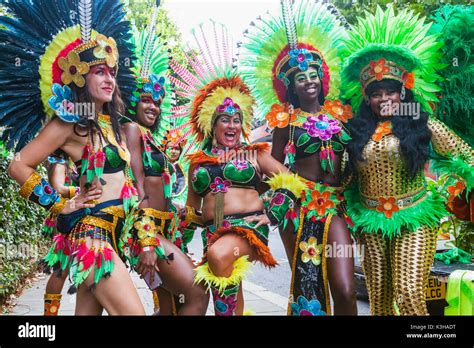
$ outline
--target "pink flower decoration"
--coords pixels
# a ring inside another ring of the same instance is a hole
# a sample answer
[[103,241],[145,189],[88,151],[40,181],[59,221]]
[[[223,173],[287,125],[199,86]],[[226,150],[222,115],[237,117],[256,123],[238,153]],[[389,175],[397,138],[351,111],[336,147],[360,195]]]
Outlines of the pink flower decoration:
[[231,163],[235,166],[238,171],[241,171],[248,168],[248,163],[244,161],[236,160],[231,161]]
[[316,137],[324,141],[331,139],[332,135],[340,132],[341,128],[337,120],[331,120],[325,115],[324,114],[317,116],[311,116],[307,117],[307,121],[302,124],[303,128],[307,130],[308,135],[312,137]]
[[227,229],[228,228],[232,227],[231,226],[231,224],[228,220],[224,220],[222,223],[222,227]]
[[216,193],[221,192],[226,193],[228,189],[231,185],[230,181],[226,180],[221,179],[223,178],[217,177],[216,177],[213,184],[212,182],[210,185],[210,186],[212,193]]
[[224,100],[223,104],[219,105],[216,109],[216,112],[219,113],[224,113],[233,114],[239,111],[240,111],[240,107],[238,104],[234,103],[232,99],[228,97],[227,96]]

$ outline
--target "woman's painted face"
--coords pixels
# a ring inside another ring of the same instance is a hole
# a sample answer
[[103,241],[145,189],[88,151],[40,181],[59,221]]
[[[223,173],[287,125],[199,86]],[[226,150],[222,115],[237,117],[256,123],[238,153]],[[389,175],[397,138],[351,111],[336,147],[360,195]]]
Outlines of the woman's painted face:
[[239,114],[232,116],[227,115],[223,114],[225,115],[218,116],[214,127],[214,131],[215,137],[218,143],[222,146],[228,148],[232,148],[239,144],[242,131],[242,125],[241,118]]
[[321,81],[317,69],[313,67],[309,67],[307,71],[300,71],[295,74],[293,82],[294,84],[294,93],[298,96],[299,100],[312,101],[318,99],[321,89]]
[[400,100],[400,91],[393,89],[385,89],[381,88],[374,91],[370,96],[370,107],[372,111],[376,116],[381,117],[393,116],[394,109],[399,106]]
[[104,64],[96,65],[91,67],[89,72],[86,77],[86,85],[88,89],[88,92],[94,102],[102,104],[107,103],[112,101],[114,92],[116,87],[116,70],[110,68]]
[[179,159],[180,153],[181,155],[181,150],[179,146],[173,146],[168,149],[168,155],[171,161],[173,162]]
[[142,96],[140,100],[137,105],[137,121],[142,125],[149,128],[153,126],[159,117],[161,113],[160,105],[162,100],[161,98],[157,101],[153,101],[152,97],[146,96]]

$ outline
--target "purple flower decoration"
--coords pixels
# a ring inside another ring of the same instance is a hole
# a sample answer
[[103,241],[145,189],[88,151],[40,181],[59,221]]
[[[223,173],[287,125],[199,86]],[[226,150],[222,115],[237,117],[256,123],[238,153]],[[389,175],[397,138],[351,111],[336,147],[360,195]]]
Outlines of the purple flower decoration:
[[235,166],[238,171],[242,171],[243,170],[248,169],[248,163],[246,161],[234,160],[230,162]]
[[331,139],[332,135],[340,132],[341,128],[337,120],[331,120],[325,115],[323,114],[318,116],[311,116],[307,117],[307,121],[302,124],[303,128],[307,130],[307,132],[311,137],[315,137],[319,138],[324,141]]
[[226,193],[228,189],[231,185],[230,181],[226,180],[221,179],[223,178],[217,177],[216,177],[213,184],[212,182],[210,185],[210,186],[212,193],[216,193],[221,192]]
[[224,100],[223,104],[219,105],[216,109],[216,112],[220,114],[221,113],[225,113],[233,115],[234,114],[240,111],[240,107],[238,104],[234,103],[232,99],[228,97],[227,96]]
[[281,206],[284,202],[285,198],[283,194],[279,193],[277,193],[272,199],[270,203],[270,206]]
[[231,227],[231,223],[227,220],[223,220],[222,225],[223,228],[227,228],[226,229]]
[[298,67],[301,71],[305,71],[307,70],[309,66],[309,62],[313,61],[313,57],[311,53],[306,49],[304,48],[300,48],[302,49],[294,49],[290,51],[289,52],[290,59],[289,63],[291,67]]

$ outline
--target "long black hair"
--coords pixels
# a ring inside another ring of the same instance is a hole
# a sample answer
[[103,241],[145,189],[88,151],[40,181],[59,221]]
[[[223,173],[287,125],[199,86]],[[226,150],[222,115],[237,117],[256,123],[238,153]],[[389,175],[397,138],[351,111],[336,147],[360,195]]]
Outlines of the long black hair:
[[[115,83],[115,88],[111,102],[108,102],[103,105],[103,113],[109,115],[111,120],[114,135],[118,143],[120,144],[122,140],[120,130],[121,128],[119,120],[125,112],[125,106],[121,96],[120,87]],[[74,131],[76,135],[86,137],[92,128],[96,128],[100,133],[100,128],[95,121],[95,117],[91,119],[87,117],[89,115],[82,115],[82,119],[77,123],[75,124]],[[91,105],[93,104],[93,100],[88,91],[87,86],[81,88],[76,86],[75,84],[71,84],[70,86],[73,93],[73,100],[77,103],[87,103]],[[77,128],[85,128],[86,132],[81,134]]]
[[[423,168],[429,154],[429,145],[431,138],[431,132],[428,127],[427,123],[428,119],[428,114],[420,109],[420,114],[418,118],[410,116],[393,116],[387,119],[392,121],[392,133],[399,139],[401,152],[407,169],[412,178]],[[347,147],[349,155],[349,170],[353,172],[356,161],[365,161],[362,154],[364,148],[376,129],[379,118],[373,112],[370,106],[363,101],[357,114],[349,123],[352,140]],[[379,89],[394,90],[400,92],[402,85],[400,82],[390,79],[382,79],[384,80],[372,82],[365,90],[366,95],[369,96],[375,91]],[[403,102],[414,102],[413,94],[411,90],[406,89],[406,94]]]

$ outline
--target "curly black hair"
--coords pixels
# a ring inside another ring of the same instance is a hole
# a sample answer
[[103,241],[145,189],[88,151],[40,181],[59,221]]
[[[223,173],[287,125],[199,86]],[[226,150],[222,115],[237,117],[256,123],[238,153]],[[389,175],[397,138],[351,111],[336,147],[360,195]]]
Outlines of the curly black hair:
[[[393,127],[392,132],[399,139],[401,152],[408,171],[412,178],[422,169],[428,159],[429,151],[429,145],[431,138],[431,132],[427,126],[428,115],[425,111],[421,110],[419,117],[401,116],[393,116],[389,118],[392,122]],[[352,140],[347,147],[349,155],[349,172],[354,171],[356,162],[365,160],[362,154],[364,148],[376,129],[379,118],[372,111],[369,105],[362,101],[358,114],[349,123]],[[385,79],[373,82],[367,86],[365,93],[369,96],[375,91],[379,89],[394,90],[400,92],[402,86],[401,82],[390,79]],[[411,90],[406,89],[406,94],[403,102],[414,102],[413,94]]]

